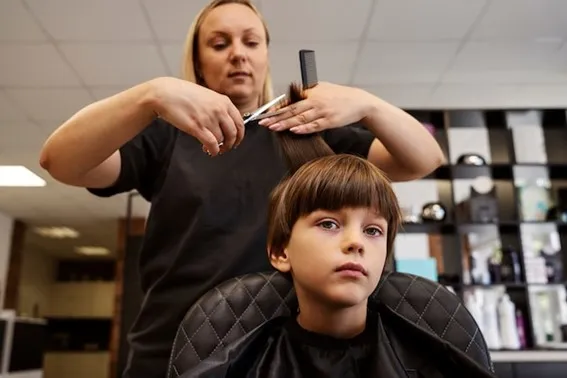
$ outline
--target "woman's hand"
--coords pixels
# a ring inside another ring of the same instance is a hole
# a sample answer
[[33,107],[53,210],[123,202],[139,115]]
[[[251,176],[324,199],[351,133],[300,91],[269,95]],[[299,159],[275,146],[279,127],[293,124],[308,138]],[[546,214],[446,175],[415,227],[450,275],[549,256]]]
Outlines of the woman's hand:
[[152,107],[156,114],[180,130],[198,139],[203,145],[203,149],[213,156],[229,150],[240,143],[244,136],[244,126],[241,114],[228,97],[196,84],[172,77],[163,77],[152,80],[153,96]]
[[258,123],[274,131],[290,130],[295,133],[302,134],[314,133],[327,129],[342,127],[359,121],[364,118],[370,107],[372,96],[368,93],[360,89],[328,83],[322,82],[314,87],[305,91],[306,99],[287,106],[279,110],[277,115],[262,120]]

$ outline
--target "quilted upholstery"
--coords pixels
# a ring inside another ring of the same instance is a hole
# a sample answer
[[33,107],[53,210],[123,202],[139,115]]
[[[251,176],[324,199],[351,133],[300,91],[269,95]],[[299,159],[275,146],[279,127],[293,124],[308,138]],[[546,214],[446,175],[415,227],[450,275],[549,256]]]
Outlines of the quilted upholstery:
[[[270,319],[297,311],[297,302],[291,281],[285,276],[277,272],[244,275],[225,282],[205,294],[187,313],[178,330],[171,354],[168,378],[177,377],[203,360]],[[492,369],[489,353],[482,335],[475,321],[457,297],[441,285],[418,276],[396,272],[385,272],[370,300],[382,302],[399,314],[424,329],[445,340],[464,352],[479,363]]]

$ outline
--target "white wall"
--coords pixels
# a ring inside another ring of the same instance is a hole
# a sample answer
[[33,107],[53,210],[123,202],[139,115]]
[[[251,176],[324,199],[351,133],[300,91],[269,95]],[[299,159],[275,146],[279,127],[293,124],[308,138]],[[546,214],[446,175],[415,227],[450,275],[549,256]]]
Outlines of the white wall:
[[14,223],[14,219],[0,212],[0,308],[4,307],[5,292],[11,249],[11,245]]

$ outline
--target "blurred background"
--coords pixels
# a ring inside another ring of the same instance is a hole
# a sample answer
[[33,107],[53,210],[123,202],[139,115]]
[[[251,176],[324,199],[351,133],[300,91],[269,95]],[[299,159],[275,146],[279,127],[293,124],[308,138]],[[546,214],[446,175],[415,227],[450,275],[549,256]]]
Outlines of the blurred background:
[[[257,4],[267,20],[272,37],[271,61],[276,93],[283,92],[290,81],[300,79],[298,49],[315,50],[320,80],[360,87],[414,114],[435,136],[446,152],[448,163],[426,179],[395,185],[407,223],[396,241],[396,269],[439,280],[461,297],[487,336],[500,377],[564,377],[567,366],[567,309],[564,274],[567,254],[567,0],[257,0]],[[82,189],[60,185],[38,166],[39,150],[50,133],[83,106],[157,76],[179,76],[183,42],[191,22],[206,0],[1,0],[0,5],[0,303],[5,310],[0,327],[0,339],[11,340],[9,349],[4,344],[1,376],[62,378],[78,376],[88,378],[119,377],[127,354],[125,335],[142,299],[137,283],[136,257],[150,205],[135,193],[100,200]]]

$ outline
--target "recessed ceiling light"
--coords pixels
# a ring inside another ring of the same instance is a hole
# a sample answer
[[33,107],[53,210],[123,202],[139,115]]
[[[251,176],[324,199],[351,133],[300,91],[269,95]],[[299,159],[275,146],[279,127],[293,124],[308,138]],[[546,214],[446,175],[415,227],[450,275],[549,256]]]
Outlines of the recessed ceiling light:
[[79,232],[73,229],[66,227],[38,227],[34,229],[36,233],[44,237],[58,239],[62,239],[69,238],[73,239],[79,237]]
[[76,253],[88,256],[104,256],[110,254],[110,252],[107,248],[94,246],[84,246],[80,247],[76,247]]
[[46,186],[46,181],[31,171],[27,168],[23,166],[0,166],[0,187],[42,187]]

